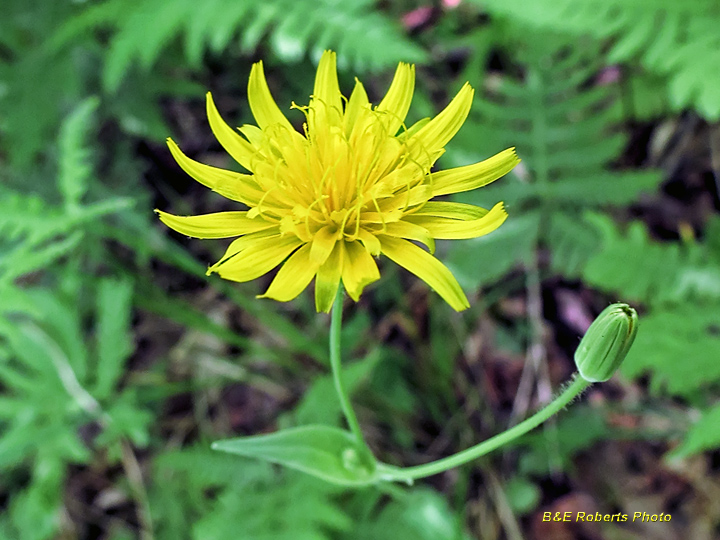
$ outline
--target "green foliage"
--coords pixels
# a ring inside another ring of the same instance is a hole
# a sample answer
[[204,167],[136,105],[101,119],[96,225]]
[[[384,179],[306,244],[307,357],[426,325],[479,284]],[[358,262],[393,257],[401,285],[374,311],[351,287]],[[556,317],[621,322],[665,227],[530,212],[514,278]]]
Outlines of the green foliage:
[[0,247],[0,286],[7,285],[17,277],[46,267],[78,246],[84,235],[84,230],[92,221],[130,206],[131,200],[119,197],[111,197],[101,202],[81,204],[92,178],[92,168],[85,142],[91,116],[97,101],[91,98],[79,104],[62,125],[58,146],[60,169],[58,176],[57,186],[64,203],[60,205],[49,204],[50,195],[45,199],[34,193],[29,194],[11,189],[0,187],[4,210],[0,216],[0,232],[4,237]]
[[118,0],[108,0],[80,14],[55,40],[59,44],[74,37],[72,32],[85,32],[88,28],[109,26],[115,29],[103,75],[105,87],[115,91],[135,60],[145,70],[151,69],[176,37],[182,36],[186,59],[191,65],[198,66],[206,49],[218,54],[232,45],[238,33],[240,49],[245,53],[252,53],[269,33],[269,44],[278,58],[285,62],[296,62],[310,50],[316,56],[328,47],[338,51],[340,64],[361,69],[385,68],[399,61],[421,61],[426,55],[421,49],[402,35],[396,24],[372,8],[372,2],[368,0],[339,4],[330,0],[312,1],[275,0],[262,3],[246,0],[214,0],[200,4],[191,0],[155,0],[149,2]]
[[669,393],[688,397],[696,394],[699,389],[717,386],[720,376],[720,364],[717,360],[720,356],[720,301],[705,301],[686,302],[656,309],[642,319],[637,339],[627,358],[622,370],[627,375],[633,377],[649,371],[652,375],[650,389],[656,393]]
[[632,0],[540,0],[529,4],[521,0],[489,0],[481,3],[490,13],[504,16],[538,28],[548,29],[575,37],[589,35],[611,42],[606,63],[635,62],[650,72],[670,79],[667,88],[670,103],[675,110],[692,107],[709,120],[720,119],[720,89],[714,76],[720,66],[720,37],[716,30],[720,23],[720,10],[715,0],[694,0],[689,2]]
[[498,229],[492,234],[465,241],[464,246],[452,248],[445,260],[447,265],[453,272],[462,286],[470,289],[491,284],[511,270],[516,264],[527,260],[538,241],[539,214],[535,212],[529,212],[524,215],[512,216]]
[[[3,4],[3,20],[0,24],[0,44],[5,50],[0,56],[0,128],[11,163],[26,172],[40,153],[46,153],[47,144],[64,113],[83,98],[87,89],[94,93],[101,90],[113,98],[100,110],[103,116],[117,121],[126,133],[163,140],[170,132],[159,106],[161,100],[173,96],[201,96],[206,88],[189,80],[184,74],[198,71],[205,52],[219,53],[238,47],[240,54],[252,55],[265,41],[282,63],[296,62],[309,53],[317,59],[324,48],[334,48],[339,54],[341,65],[363,70],[382,70],[400,61],[424,61],[426,52],[405,36],[397,23],[375,9],[372,1],[337,3],[331,0],[305,1],[276,0],[258,3],[253,0],[214,0],[200,4],[189,0],[110,0],[86,4],[56,3],[50,8],[43,3],[8,0]],[[179,38],[183,48],[176,47]]]
[[539,242],[548,242],[553,252],[552,269],[561,273],[576,274],[579,266],[590,254],[595,234],[587,228],[579,229],[572,225],[581,220],[580,210],[631,203],[642,191],[654,189],[661,179],[656,171],[619,172],[611,168],[625,144],[627,137],[616,128],[622,118],[622,108],[617,86],[601,85],[594,81],[601,66],[598,47],[589,41],[580,46],[554,34],[533,32],[522,26],[510,26],[506,30],[508,46],[522,66],[523,74],[520,78],[504,76],[491,84],[492,92],[476,98],[471,115],[475,121],[464,128],[456,138],[455,152],[449,152],[454,164],[477,160],[514,145],[523,161],[513,174],[481,190],[456,196],[457,200],[488,206],[499,200],[505,201],[510,218],[494,235],[473,240],[473,251],[459,244],[451,249],[450,262],[462,277],[466,285],[475,287],[492,282],[516,264],[530,260]]
[[[119,456],[118,442],[127,439],[140,446],[148,444],[148,426],[152,417],[139,400],[135,390],[122,390],[120,386],[124,363],[133,350],[128,333],[131,289],[128,283],[108,279],[98,282],[97,331],[93,350],[88,348],[83,324],[82,291],[71,281],[62,283],[58,292],[41,287],[24,290],[23,313],[5,307],[0,320],[0,332],[7,354],[0,364],[0,383],[6,391],[0,416],[0,468],[7,470],[27,466],[32,472],[32,482],[24,497],[17,498],[7,518],[10,525],[22,530],[25,516],[40,513],[32,509],[39,502],[35,495],[42,491],[43,513],[52,517],[59,511],[61,483],[67,463],[88,463],[91,455],[87,442],[80,437],[80,427],[96,422],[104,431],[95,443],[109,449],[112,455]],[[116,313],[120,316],[108,321],[108,316]],[[47,531],[37,538],[48,538]]]
[[353,540],[413,540],[417,539],[468,540],[458,516],[449,506],[445,498],[433,490],[418,486],[407,492],[397,489],[389,501],[373,488],[343,493],[336,487],[306,475],[285,470],[277,474],[267,465],[216,452],[208,453],[208,448],[196,446],[182,450],[165,452],[155,459],[152,485],[150,491],[151,506],[156,522],[159,540],[182,538],[210,540],[239,536],[256,539],[293,539],[324,540],[334,538]]
[[[283,424],[291,424],[299,425],[318,424],[339,426],[339,421],[342,416],[340,401],[335,397],[334,383],[331,374],[316,378],[304,393],[302,399]],[[383,353],[382,349],[376,348],[362,360],[351,363],[343,369],[342,379],[349,396],[354,395],[359,386],[367,380],[382,357]]]
[[453,514],[446,500],[433,490],[421,487],[417,487],[408,493],[404,493],[389,504],[376,506],[374,511],[366,512],[366,519],[359,520],[352,533],[345,536],[348,540],[403,540],[407,539],[430,540],[466,540],[470,538],[462,532],[462,527],[457,516]]
[[681,444],[677,447],[669,454],[668,458],[679,458],[698,453],[704,450],[713,449],[720,447],[720,403],[704,411],[699,419],[690,427]]
[[26,172],[38,152],[46,148],[55,128],[71,107],[82,99],[84,89],[77,70],[83,59],[74,54],[67,54],[60,56],[50,56],[41,52],[41,45],[73,12],[72,4],[61,2],[50,5],[40,1],[7,0],[3,2],[3,14],[0,21],[0,132],[3,138],[3,146],[12,164],[21,168]]
[[[570,278],[580,278],[581,272],[588,260],[598,249],[598,243],[600,239],[600,232],[588,222],[587,218],[583,219],[575,215],[569,215],[565,213],[553,213],[550,218],[547,234],[547,240],[552,249],[550,264],[552,270]],[[584,216],[591,216],[596,215],[588,212]],[[602,214],[600,218],[605,218]]]
[[[617,293],[628,301],[643,302],[654,305],[661,305],[693,300],[707,301],[720,298],[720,261],[705,244],[689,243],[683,245],[673,242],[662,243],[650,240],[646,227],[640,222],[632,222],[625,233],[621,233],[617,225],[608,217],[595,214],[586,216],[586,220],[600,233],[599,250],[588,260],[582,275],[589,284]],[[711,237],[708,244],[718,240]]]
[[358,442],[350,432],[329,426],[313,425],[285,429],[269,434],[226,440],[213,443],[212,448],[216,450],[276,463],[292,469],[298,470],[336,484],[350,486],[359,486],[377,482],[379,478],[376,461],[370,450]]
[[655,392],[665,391],[677,395],[689,396],[708,384],[715,384],[720,378],[720,370],[715,360],[720,354],[720,340],[715,329],[720,328],[720,260],[716,248],[719,228],[716,222],[710,222],[705,242],[680,244],[673,242],[663,243],[651,240],[644,225],[638,222],[631,223],[624,234],[610,218],[596,214],[586,216],[586,221],[601,235],[595,251],[587,261],[582,271],[583,279],[589,284],[632,302],[641,302],[652,307],[652,311],[641,317],[639,334],[621,370],[629,377],[651,372],[651,390]]
[[514,476],[504,484],[503,489],[508,500],[510,507],[518,514],[523,515],[531,512],[536,508],[541,499],[542,495],[540,490],[536,484],[524,477],[520,476]]
[[273,473],[273,469],[254,460],[242,460],[234,456],[211,451],[206,447],[197,446],[180,451],[171,451],[160,455],[155,461],[154,482],[150,491],[151,508],[156,521],[159,540],[186,538],[201,540],[223,539],[232,537],[323,540],[330,538],[330,532],[351,529],[351,522],[339,506],[334,496],[337,490],[326,483],[303,474],[286,472],[281,475]]
[[[212,143],[194,124],[203,115],[197,99],[210,87],[242,94],[251,61],[264,58],[283,103],[305,95],[314,75],[311,64],[326,47],[338,51],[340,72],[380,71],[388,78],[397,61],[424,63],[432,50],[432,70],[420,69],[411,115],[432,115],[445,78],[470,79],[478,92],[469,121],[447,149],[450,166],[474,162],[513,145],[524,161],[511,177],[457,199],[486,206],[505,199],[511,218],[495,234],[453,244],[445,260],[467,289],[485,287],[487,306],[519,283],[512,273],[520,264],[574,280],[642,308],[639,336],[621,371],[627,377],[647,376],[651,394],[676,396],[694,406],[684,417],[694,420],[672,455],[681,457],[719,446],[719,408],[713,396],[719,382],[720,220],[712,219],[700,228],[700,241],[658,242],[640,221],[620,226],[624,209],[661,180],[657,172],[623,169],[628,119],[652,119],[689,106],[710,120],[720,118],[718,8],[709,0],[676,3],[639,0],[483,1],[481,14],[473,5],[434,10],[425,28],[408,36],[400,23],[409,3],[320,0],[208,0],[94,0],[86,3],[4,0],[0,28],[0,538],[27,540],[90,536],[89,519],[105,539],[128,540],[137,537],[146,505],[157,540],[234,538],[283,539],[464,540],[462,503],[452,509],[444,494],[418,485],[346,490],[306,475],[209,449],[203,438],[240,430],[267,402],[269,418],[262,431],[312,424],[340,427],[340,410],[329,375],[307,376],[327,366],[326,325],[306,297],[289,305],[254,300],[255,286],[206,280],[203,260],[153,225],[151,207],[181,198],[167,180],[169,158],[155,143],[177,130],[191,153],[204,154]],[[390,269],[347,320],[343,332],[344,358],[361,358],[346,364],[343,376],[376,447],[417,452],[418,432],[430,437],[435,426],[445,428],[439,441],[455,435],[455,422],[442,426],[459,401],[470,412],[479,397],[459,394],[457,359],[487,337],[434,313],[425,329],[422,314],[388,313],[403,294]],[[520,442],[519,468],[503,488],[514,512],[532,514],[541,498],[535,477],[547,476],[551,459],[571,470],[573,455],[615,434],[597,408],[574,406],[559,418],[556,438],[538,431]],[[354,442],[335,429],[289,432],[291,446],[262,449],[266,457],[347,477]],[[212,355],[227,371],[206,378],[177,368],[178,345],[198,334],[214,336]],[[140,479],[122,461],[139,447]],[[521,325],[512,342],[501,354],[516,355],[522,350]],[[218,201],[200,195],[191,205],[215,212]],[[261,403],[231,401],[238,394],[263,395]],[[370,95],[388,82],[366,78]],[[368,345],[367,338],[384,335],[392,344]],[[462,499],[469,479],[462,471],[457,492]],[[96,512],[84,521],[86,503]],[[289,389],[278,391],[276,375]],[[424,338],[431,346],[417,354]]]
[[530,475],[543,474],[550,472],[550,463],[557,463],[566,468],[571,466],[573,456],[578,452],[589,448],[597,442],[607,438],[612,434],[603,415],[589,406],[576,404],[557,418],[557,429],[547,428],[530,433],[522,438],[520,444],[529,447],[530,451],[521,457],[520,466],[520,474]]
[[[92,455],[88,442],[81,435],[81,428],[96,422],[103,430],[94,443],[118,457],[118,441],[129,439],[140,445],[147,444],[150,415],[138,399],[136,390],[121,390],[120,385],[127,359],[134,349],[129,331],[132,293],[132,282],[107,278],[81,281],[77,266],[83,262],[78,250],[94,224],[105,215],[129,207],[130,200],[114,196],[97,203],[87,203],[94,181],[92,155],[87,143],[97,99],[91,98],[80,103],[62,124],[58,141],[58,173],[56,186],[48,182],[43,195],[2,187],[3,210],[0,214],[0,293],[4,299],[0,307],[0,387],[3,393],[0,415],[0,469],[7,471],[26,471],[30,480],[10,501],[8,510],[0,520],[0,529],[9,539],[38,540],[54,537],[58,527],[65,472],[69,463],[87,463]],[[15,280],[32,272],[44,277],[33,287],[19,287]],[[95,321],[96,335],[87,332],[88,316]],[[74,257],[73,262],[59,265],[57,260]],[[96,307],[87,304],[97,291]]]
[[66,208],[71,212],[76,211],[88,189],[88,185],[92,180],[93,165],[91,161],[91,150],[85,146],[88,135],[92,128],[93,115],[99,104],[99,99],[92,97],[81,102],[62,124],[59,140],[59,166],[58,185],[63,197]]

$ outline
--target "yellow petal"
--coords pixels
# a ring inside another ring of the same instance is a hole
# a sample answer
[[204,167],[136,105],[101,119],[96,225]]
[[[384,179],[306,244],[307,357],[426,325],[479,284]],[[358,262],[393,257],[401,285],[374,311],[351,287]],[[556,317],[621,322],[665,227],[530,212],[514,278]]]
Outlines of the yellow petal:
[[310,253],[310,257],[315,263],[320,264],[325,262],[333,250],[337,239],[337,230],[336,226],[326,225],[314,234]]
[[381,252],[381,246],[377,236],[366,230],[361,227],[358,232],[358,239],[361,241],[367,252],[373,256],[378,256]]
[[343,115],[342,108],[342,96],[339,89],[336,66],[336,56],[334,52],[325,51],[320,60],[316,75],[313,94],[309,106],[308,124],[310,134],[315,138],[321,140],[331,133],[331,127],[341,128]]
[[[248,124],[246,124],[238,128],[241,133],[245,136],[252,146],[258,149],[262,148],[264,140],[263,132],[259,127]],[[258,173],[259,171],[255,170],[254,172]]]
[[306,244],[292,254],[280,269],[264,294],[257,297],[260,298],[270,298],[275,300],[284,302],[289,301],[297,297],[308,285],[316,273],[319,265],[310,260],[309,256],[310,248],[310,244]]
[[247,217],[247,212],[223,212],[192,216],[178,216],[158,210],[154,210],[164,224],[178,232],[194,238],[224,238],[237,236],[278,227],[277,223],[269,222],[262,219],[251,219]]
[[432,191],[430,186],[422,184],[407,191],[402,191],[393,197],[379,202],[380,207],[384,211],[391,209],[400,208],[405,209],[425,202],[432,198]]
[[474,91],[467,82],[445,109],[416,132],[413,136],[409,138],[408,143],[413,150],[412,155],[417,158],[423,157],[427,154],[431,155],[436,151],[443,148],[448,141],[455,135],[467,118],[472,102]]
[[173,156],[182,169],[195,180],[229,199],[249,205],[257,205],[264,194],[254,181],[252,176],[238,173],[206,165],[189,158],[182,152],[174,141],[167,139],[168,146]]
[[337,74],[336,63],[336,53],[331,51],[325,50],[321,58],[317,69],[313,93],[313,99],[311,102],[311,108],[316,100],[330,108],[334,108],[338,111],[342,111],[342,101]]
[[400,222],[388,223],[383,233],[397,238],[404,238],[421,242],[426,245],[431,253],[434,253],[435,249],[435,243],[431,234],[428,230],[422,226],[412,222],[406,221],[398,221]]
[[319,312],[329,312],[335,299],[343,269],[344,248],[341,242],[336,242],[332,252],[325,262],[318,268],[315,284],[315,296],[316,310]]
[[288,237],[290,235],[285,235],[279,234],[277,229],[270,229],[248,234],[240,237],[231,242],[221,259],[207,269],[206,275],[213,273],[221,266],[241,252],[249,248],[254,248],[268,242],[275,242],[276,239]]
[[463,203],[436,201],[429,201],[417,209],[411,209],[405,218],[412,217],[426,216],[437,217],[444,217],[459,220],[469,220],[483,218],[488,212],[486,209],[473,205]]
[[484,216],[477,219],[466,220],[443,217],[423,216],[409,215],[405,219],[426,229],[433,238],[440,239],[465,239],[478,237],[490,233],[499,227],[507,219],[507,214],[503,207],[503,203],[498,203],[488,212]]
[[423,280],[439,294],[455,311],[461,311],[469,307],[469,302],[453,275],[439,260],[411,242],[386,236],[379,236],[382,247],[382,253],[397,264],[405,268]]
[[475,164],[450,169],[430,174],[433,196],[438,196],[472,190],[488,184],[496,180],[511,171],[520,161],[515,152],[515,148],[509,148],[485,160]]
[[361,294],[365,286],[379,279],[380,275],[375,260],[359,242],[342,242],[345,250],[345,258],[342,270],[342,280],[345,288],[350,296],[354,301],[358,301]]
[[292,131],[293,127],[278,107],[271,94],[265,76],[262,61],[256,63],[252,66],[248,84],[248,99],[251,110],[258,124],[261,129],[277,124],[279,124]]
[[404,121],[408,112],[413,97],[415,78],[415,66],[404,63],[399,63],[390,87],[386,95],[378,105],[377,111],[385,113],[383,120],[389,136],[394,136]]
[[240,164],[248,170],[252,172],[252,161],[255,152],[252,145],[226,124],[220,115],[215,105],[210,92],[207,92],[207,114],[211,129],[215,136],[226,151]]
[[361,82],[356,78],[355,86],[348,101],[343,118],[344,130],[345,135],[349,138],[352,133],[358,119],[364,111],[368,110],[369,102],[366,92]]
[[303,243],[295,236],[288,236],[268,239],[243,250],[214,269],[222,278],[238,282],[244,282],[253,280],[265,274],[274,268],[284,260]]

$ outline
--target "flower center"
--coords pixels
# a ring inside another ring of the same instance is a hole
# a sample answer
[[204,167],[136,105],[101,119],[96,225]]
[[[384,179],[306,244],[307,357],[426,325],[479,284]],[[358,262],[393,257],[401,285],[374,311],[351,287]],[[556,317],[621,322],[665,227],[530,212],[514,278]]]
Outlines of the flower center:
[[398,221],[408,207],[424,203],[431,197],[430,189],[421,190],[432,163],[429,159],[412,160],[410,150],[402,139],[388,134],[382,114],[367,107],[351,129],[342,127],[341,122],[313,123],[309,121],[315,112],[312,107],[297,107],[305,113],[308,123],[304,124],[305,136],[279,125],[264,128],[253,175],[265,194],[262,201],[248,213],[250,217],[260,215],[280,223],[282,233],[295,233],[302,241],[309,241],[322,227],[331,226],[334,233],[340,233],[348,241],[357,240],[361,228],[375,234],[385,231],[387,222]]

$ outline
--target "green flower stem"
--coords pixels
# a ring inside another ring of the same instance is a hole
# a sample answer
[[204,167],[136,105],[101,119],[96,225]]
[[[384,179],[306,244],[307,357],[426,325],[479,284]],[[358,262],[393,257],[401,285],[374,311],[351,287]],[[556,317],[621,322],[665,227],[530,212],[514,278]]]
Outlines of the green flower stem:
[[382,464],[378,466],[383,480],[393,480],[409,482],[443,472],[474,460],[506,444],[536,427],[561,410],[592,384],[576,374],[566,389],[551,403],[531,417],[518,424],[512,428],[468,449],[448,457],[423,465],[404,468],[398,468]]
[[341,372],[341,334],[342,318],[343,296],[343,286],[339,285],[336,297],[331,312],[330,341],[330,360],[333,377],[334,385],[340,401],[341,407],[349,427],[358,442],[363,442],[364,440],[358,421],[342,381]]

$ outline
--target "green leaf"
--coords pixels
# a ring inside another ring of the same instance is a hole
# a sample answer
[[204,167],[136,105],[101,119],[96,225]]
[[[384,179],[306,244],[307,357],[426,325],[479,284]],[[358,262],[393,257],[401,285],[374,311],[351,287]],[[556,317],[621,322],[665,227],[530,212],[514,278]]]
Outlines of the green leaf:
[[586,214],[585,221],[593,226],[601,236],[600,247],[588,260],[583,271],[583,278],[591,285],[615,292],[628,301],[639,300],[655,305],[674,303],[690,299],[720,299],[720,266],[713,258],[710,245],[692,243],[682,244],[675,242],[657,242],[650,239],[646,226],[641,222],[632,222],[624,234],[610,217],[597,214]]
[[576,404],[557,419],[557,433],[549,443],[549,434],[542,430],[537,430],[522,437],[517,441],[521,445],[526,445],[530,446],[530,451],[522,455],[519,468],[519,473],[528,475],[545,474],[549,472],[551,463],[562,463],[564,467],[569,467],[574,454],[591,446],[597,442],[609,438],[612,432],[603,414],[594,407]]
[[92,173],[91,152],[84,144],[90,130],[93,115],[99,104],[99,99],[95,97],[90,97],[81,102],[64,121],[61,127],[59,142],[59,169],[58,184],[64,199],[66,209],[71,210],[77,209],[88,187]]
[[132,282],[127,279],[118,280],[112,279],[104,279],[99,283],[97,295],[97,353],[98,357],[97,368],[93,393],[96,398],[102,400],[110,396],[123,371],[125,361],[134,349],[129,332],[131,320],[132,300]]
[[537,239],[539,215],[536,211],[522,215],[510,215],[507,221],[498,229],[491,234],[474,239],[454,243],[451,251],[445,262],[463,287],[473,290],[490,284],[499,278],[515,265],[527,259],[533,248]]
[[702,416],[688,431],[681,445],[668,454],[668,458],[672,459],[685,457],[706,450],[715,449],[720,447],[720,403],[703,412]]
[[[342,411],[340,403],[335,394],[333,379],[332,375],[325,375],[315,380],[305,393],[301,401],[292,413],[295,423],[301,425],[313,423],[328,425],[337,425],[340,419]],[[367,380],[375,367],[382,358],[382,349],[375,348],[362,360],[350,363],[342,369],[341,377],[345,388],[349,396],[352,396],[358,387],[363,381]]]
[[648,314],[641,317],[637,337],[620,371],[628,377],[635,377],[647,372],[652,373],[650,389],[655,394],[667,392],[674,395],[691,396],[701,387],[720,379],[720,302],[688,302],[677,305],[658,308]]
[[509,504],[515,513],[523,515],[531,512],[535,509],[542,498],[542,492],[535,483],[522,476],[515,476],[505,483],[504,482],[503,488]]
[[577,38],[589,35],[611,43],[606,63],[631,62],[638,64],[655,76],[667,76],[671,82],[665,89],[674,108],[680,110],[690,105],[709,120],[720,119],[720,88],[714,75],[720,63],[720,36],[717,31],[720,19],[716,0],[696,0],[681,2],[670,0],[647,1],[643,0],[539,0],[529,3],[523,0],[472,0],[497,17],[503,16],[517,23]]
[[357,486],[372,484],[378,481],[377,462],[368,448],[357,442],[349,432],[335,428],[317,425],[282,430],[272,434],[247,437],[216,442],[212,444],[213,449],[247,457],[251,457],[278,464],[301,471],[338,485]]
[[600,233],[593,227],[577,216],[568,213],[558,212],[551,215],[546,239],[550,247],[551,258],[550,263],[551,269],[555,272],[571,278],[578,278],[587,261],[599,248]]
[[421,485],[410,491],[394,496],[392,500],[376,503],[378,511],[369,513],[356,523],[352,534],[345,536],[349,540],[469,540],[469,536],[463,533],[461,519],[449,506],[447,500],[437,492]]
[[[191,64],[198,65],[206,48],[218,53],[233,46],[233,40],[239,36],[241,50],[251,55],[269,35],[269,44],[276,56],[288,62],[298,60],[309,51],[317,58],[324,48],[332,48],[338,52],[339,65],[364,70],[375,70],[392,66],[399,61],[424,61],[428,56],[423,49],[405,35],[399,23],[373,7],[374,2],[368,0],[338,3],[334,0],[275,0],[264,2],[249,0],[214,0],[200,4],[191,0],[145,2],[122,0],[112,0],[108,3],[131,5],[112,20],[116,30],[111,39],[103,76],[105,88],[113,92],[118,91],[123,80],[131,71],[135,62],[147,71],[166,54],[178,35],[184,38],[185,55]],[[78,29],[86,30],[94,21],[80,14],[81,22],[71,21]],[[106,13],[94,14],[98,25],[105,26],[107,22]]]

